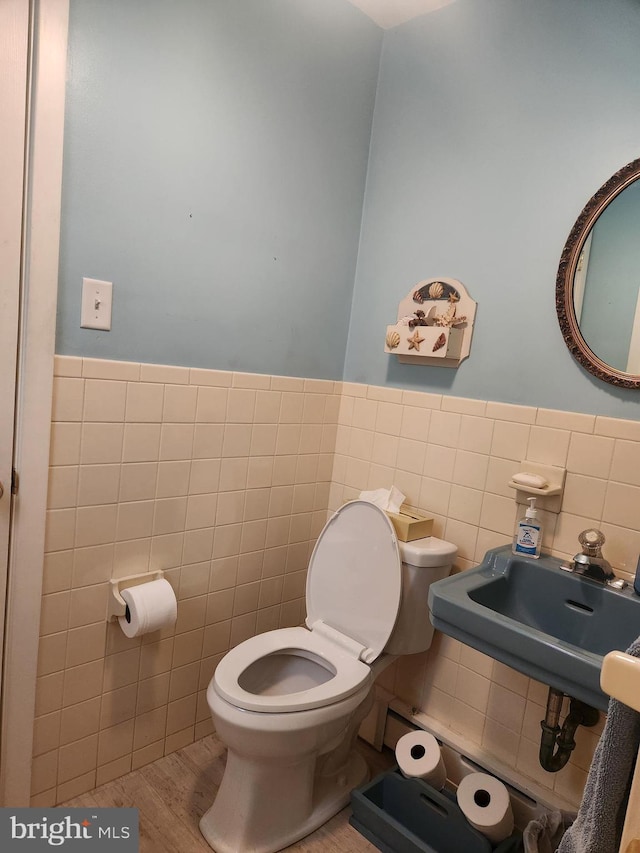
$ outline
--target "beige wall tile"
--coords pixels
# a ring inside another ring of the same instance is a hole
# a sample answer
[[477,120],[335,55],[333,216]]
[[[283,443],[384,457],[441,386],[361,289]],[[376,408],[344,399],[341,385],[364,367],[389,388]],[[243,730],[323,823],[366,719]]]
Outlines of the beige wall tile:
[[623,483],[640,486],[640,442],[635,442],[619,440],[616,441],[610,474],[610,479]]
[[148,643],[142,646],[140,657],[140,662],[139,677],[141,680],[147,678],[169,671],[171,667],[174,640],[171,638]]
[[154,501],[136,501],[132,502],[123,502],[118,505],[118,512],[115,537],[117,541],[149,537],[152,531],[154,508]]
[[141,365],[134,362],[117,361],[100,359],[86,358],[83,358],[82,374],[86,378],[137,381],[140,377],[141,369]]
[[167,706],[165,705],[140,715],[135,719],[134,740],[133,744],[134,750],[138,750],[151,744],[160,739],[164,739],[166,726],[167,712]]
[[638,509],[640,505],[640,488],[620,483],[609,482],[603,513],[603,520],[613,524],[634,529],[638,526]]
[[102,697],[100,713],[100,729],[110,728],[134,717],[136,712],[136,704],[138,692],[138,682],[120,688],[103,693]]
[[69,621],[69,610],[71,593],[67,591],[43,595],[42,602],[40,628],[40,635],[44,636],[67,630]]
[[122,502],[130,501],[151,500],[156,496],[156,488],[159,466],[157,462],[124,463],[121,468],[118,500]]
[[281,392],[272,390],[267,391],[259,389],[256,393],[254,415],[254,423],[263,423],[276,424],[279,419],[279,415],[282,397]]
[[441,407],[443,411],[455,412],[463,415],[467,415],[483,417],[485,414],[487,404],[485,401],[456,397],[443,394]]
[[63,707],[67,707],[93,698],[102,694],[103,675],[105,664],[104,658],[66,669],[64,676]]
[[33,759],[31,771],[31,786],[32,794],[37,794],[55,787],[57,778],[58,766],[58,750],[55,749],[51,751],[37,756]]
[[65,509],[56,509],[48,510],[46,515],[45,536],[45,550],[49,552],[61,550],[68,550],[74,546],[76,534],[76,510],[71,508]]
[[183,497],[160,499],[155,502],[155,510],[153,526],[153,536],[159,536],[184,531],[187,506],[187,499]]
[[615,444],[612,439],[599,436],[584,435],[572,433],[567,462],[568,471],[594,477],[607,478],[610,472]]
[[82,428],[82,443],[80,461],[82,465],[115,463],[119,463],[122,458],[124,427],[123,423],[83,423]]
[[121,466],[117,464],[102,464],[100,465],[82,465],[79,470],[79,477],[77,501],[78,506],[100,505],[117,502],[119,497]]
[[141,364],[139,377],[141,382],[158,383],[183,384],[189,384],[190,372],[189,368],[176,366],[159,365],[149,364]]
[[640,441],[640,422],[637,420],[627,420],[617,419],[600,416],[596,418],[595,432],[597,435],[608,436],[619,439],[635,441]]
[[59,376],[80,377],[82,374],[82,358],[70,356],[54,355],[54,375]]
[[164,755],[164,740],[159,740],[139,749],[133,751],[131,769],[134,770],[156,760]]
[[207,386],[211,386],[228,387],[232,384],[233,374],[227,371],[191,368],[189,372],[189,380],[191,384]]
[[[141,649],[139,641],[128,639],[127,642],[130,648],[116,653],[108,654],[104,660],[103,683],[103,692],[109,692],[137,682],[138,678],[144,678],[140,665],[141,661]],[[149,647],[145,646],[145,651]]]
[[565,429],[576,432],[587,433],[593,433],[596,419],[595,416],[574,412],[568,412],[545,409],[538,409],[536,419],[537,425],[547,427]]
[[55,749],[59,746],[60,740],[60,710],[55,712],[38,717],[36,717],[34,725],[34,742],[33,755],[38,756]]
[[564,467],[567,459],[569,442],[571,434],[568,430],[553,429],[544,427],[532,426],[530,434],[526,457],[529,461]]
[[36,716],[44,715],[60,709],[62,706],[62,701],[65,673],[61,671],[38,677],[36,687],[36,695],[35,712]]
[[115,536],[118,507],[115,503],[110,505],[79,507],[77,511],[75,537],[75,547],[80,548],[104,544],[112,542]]
[[53,384],[52,422],[65,421],[70,422],[82,420],[85,380],[76,378],[56,377]]
[[[99,616],[102,621],[77,627],[72,626],[68,633],[68,640],[66,648],[66,667],[72,667],[95,660],[104,658],[106,650],[106,623],[104,619],[106,609],[105,602],[107,597],[103,597],[100,601],[101,606]],[[73,595],[81,590],[73,590],[71,607],[81,606],[82,599]],[[71,622],[86,618],[85,616],[72,614]],[[81,591],[93,589],[90,587],[83,587]]]
[[166,423],[193,423],[195,420],[197,400],[197,387],[188,385],[174,385],[166,384],[164,391],[164,398],[162,416],[162,421]]
[[101,730],[99,735],[98,746],[98,765],[102,765],[127,755],[130,755],[132,751],[134,730],[134,720],[130,719],[117,725]]
[[112,576],[113,566],[113,544],[107,544],[82,548],[76,548],[73,554],[73,567],[72,584],[74,588],[105,582]]
[[198,387],[196,418],[197,423],[224,423],[226,415],[226,411],[228,392],[227,388],[207,387]]
[[461,415],[456,413],[441,411],[433,411],[431,415],[429,438],[430,443],[447,447],[457,448],[461,424]]
[[161,427],[159,458],[162,461],[183,460],[187,460],[191,459],[193,443],[194,429],[194,424],[185,424],[163,423]]
[[96,774],[96,786],[101,786],[122,776],[130,772],[132,768],[132,757],[130,753],[121,758],[98,767]]
[[67,639],[67,630],[42,636],[39,641],[38,658],[38,675],[45,675],[64,670],[65,666]]
[[459,485],[466,486],[476,489],[484,489],[487,473],[489,457],[479,453],[475,453],[459,449],[456,453],[456,457],[453,474],[453,482]]
[[574,515],[587,516],[598,519],[602,517],[607,485],[607,481],[575,474],[567,473],[562,504],[563,511]]
[[81,432],[82,428],[81,423],[53,423],[51,431],[50,464],[55,465],[72,465],[77,464],[80,460]]
[[250,424],[253,423],[256,394],[255,390],[237,387],[233,387],[228,391],[226,421],[230,423],[246,423]]
[[98,732],[100,715],[101,697],[98,696],[84,702],[64,708],[61,713],[60,730],[59,736],[61,745],[66,745],[83,739]]
[[152,384],[145,382],[138,383],[128,383],[126,397],[125,418],[126,422],[143,423],[159,423],[162,419],[164,392],[164,386],[160,384]]
[[84,422],[124,422],[127,386],[127,382],[86,379],[85,384],[83,418]]
[[60,591],[70,588],[71,584],[72,572],[74,555],[74,551],[70,549],[62,551],[45,554],[43,570],[43,594]]
[[247,373],[241,372],[234,372],[232,375],[232,386],[236,388],[265,389],[269,389],[271,385],[271,376],[264,374]]
[[168,701],[171,673],[168,671],[139,681],[138,690],[136,714],[139,716],[167,705]]
[[171,674],[169,696],[170,703],[180,699],[188,697],[197,692],[198,688],[200,665],[200,660],[181,666],[173,666]]

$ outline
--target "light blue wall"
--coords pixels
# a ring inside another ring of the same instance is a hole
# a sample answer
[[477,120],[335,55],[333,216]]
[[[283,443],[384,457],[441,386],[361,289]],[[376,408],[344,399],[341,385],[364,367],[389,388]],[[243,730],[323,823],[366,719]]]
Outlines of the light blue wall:
[[[613,172],[640,154],[640,5],[631,0],[462,0],[384,33],[344,0],[72,0],[57,349],[58,353],[348,380],[631,418],[640,417],[640,393],[607,386],[583,370],[566,351],[555,315],[555,275],[565,238],[586,201]],[[457,370],[400,364],[383,351],[384,329],[395,320],[398,303],[417,281],[432,275],[459,278],[479,304],[471,355]],[[79,329],[81,276],[114,280],[114,323],[110,333]]]
[[[458,0],[453,4],[387,32],[384,39],[345,373],[348,380],[629,418],[640,417],[640,392],[617,389],[592,377],[575,362],[564,345],[555,313],[555,278],[562,249],[573,223],[589,198],[619,167],[640,155],[640,4],[631,0]],[[455,370],[402,364],[382,351],[385,325],[395,322],[398,304],[417,281],[432,276],[446,276],[460,279],[479,304],[470,358]]]
[[[72,0],[66,118],[57,353],[313,377],[342,378],[382,31],[344,0],[113,0]],[[79,328],[82,276],[114,281],[113,324],[110,333]]]

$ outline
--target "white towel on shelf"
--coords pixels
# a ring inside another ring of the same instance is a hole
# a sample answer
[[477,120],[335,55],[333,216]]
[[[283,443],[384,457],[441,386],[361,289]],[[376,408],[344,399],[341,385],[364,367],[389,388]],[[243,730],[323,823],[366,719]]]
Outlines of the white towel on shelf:
[[[640,714],[617,700],[610,699],[607,720],[592,761],[579,811],[575,823],[566,831],[556,853],[618,853],[622,835],[630,788],[640,743]],[[640,638],[626,651],[630,655],[640,658]]]

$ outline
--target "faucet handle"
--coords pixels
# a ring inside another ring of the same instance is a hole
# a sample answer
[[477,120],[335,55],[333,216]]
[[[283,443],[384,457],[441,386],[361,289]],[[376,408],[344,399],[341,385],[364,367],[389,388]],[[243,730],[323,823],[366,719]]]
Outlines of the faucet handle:
[[578,536],[579,542],[583,549],[583,553],[589,556],[601,556],[601,548],[606,540],[604,534],[599,530],[591,528],[583,531]]

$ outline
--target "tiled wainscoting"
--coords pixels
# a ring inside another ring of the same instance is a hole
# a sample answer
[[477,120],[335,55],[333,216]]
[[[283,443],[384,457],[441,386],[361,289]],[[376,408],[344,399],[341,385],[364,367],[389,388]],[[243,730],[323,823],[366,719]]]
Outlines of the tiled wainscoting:
[[[129,771],[212,731],[205,691],[218,659],[232,646],[253,634],[303,621],[306,568],[311,548],[326,519],[339,401],[334,382],[57,357],[54,390],[51,461],[32,791],[39,805],[60,802]],[[179,599],[176,630],[157,632],[142,639],[126,639],[116,623],[105,624],[108,578],[163,568]]]
[[[458,544],[457,570],[475,565],[489,547],[509,541],[516,516],[514,493],[505,485],[523,457],[569,468],[562,514],[546,516],[545,548],[563,557],[575,553],[578,531],[595,524],[607,535],[606,555],[619,570],[631,572],[640,549],[640,423],[346,383],[64,357],[57,357],[54,395],[49,503],[33,769],[33,804],[48,805],[64,801],[209,733],[212,729],[204,692],[217,661],[232,646],[255,633],[303,621],[305,572],[310,551],[328,512],[364,489],[396,484],[416,507],[436,516],[436,534]],[[384,675],[384,682],[403,700],[500,758],[506,765],[569,800],[578,802],[598,733],[581,729],[572,763],[558,775],[545,774],[537,763],[539,721],[545,712],[546,688],[438,634],[431,652],[402,660]],[[133,641],[105,619],[108,578],[163,568],[180,601],[176,628]]]

